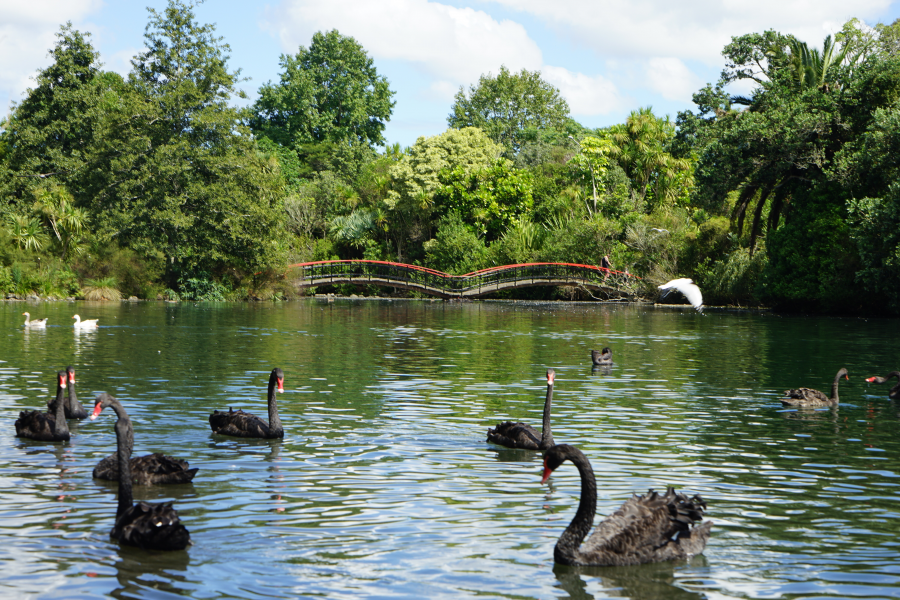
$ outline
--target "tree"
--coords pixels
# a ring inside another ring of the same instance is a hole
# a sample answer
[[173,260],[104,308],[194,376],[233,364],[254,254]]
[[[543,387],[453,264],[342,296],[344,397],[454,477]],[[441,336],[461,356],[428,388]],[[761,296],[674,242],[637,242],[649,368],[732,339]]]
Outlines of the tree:
[[613,144],[609,149],[609,155],[615,159],[627,174],[640,200],[645,201],[648,195],[648,191],[652,191],[652,201],[647,208],[649,213],[655,205],[674,200],[684,186],[690,186],[692,166],[689,160],[675,157],[666,149],[674,137],[675,129],[669,118],[659,118],[654,115],[651,107],[632,111],[624,125],[613,126],[610,131],[610,138]]
[[567,125],[569,110],[567,102],[561,97],[558,89],[541,79],[540,72],[523,69],[517,74],[512,73],[503,65],[496,77],[491,74],[481,76],[477,85],[470,86],[468,93],[461,87],[456,95],[452,111],[448,118],[448,125],[453,128],[479,127],[495,142],[502,145],[508,158],[514,158],[520,149],[528,129],[562,128]]
[[533,207],[532,180],[529,172],[515,169],[509,159],[499,158],[490,166],[476,170],[467,170],[461,166],[443,170],[439,175],[441,186],[435,193],[435,214],[442,216],[455,212],[469,225],[474,227],[477,233],[491,240],[497,239],[517,220],[531,211]]
[[570,165],[584,172],[589,173],[592,188],[593,212],[597,211],[598,196],[597,191],[598,183],[606,172],[609,161],[607,156],[614,151],[612,142],[606,138],[599,138],[595,136],[585,136],[579,143],[579,153],[571,159]]
[[256,273],[281,261],[282,201],[278,184],[277,162],[259,151],[248,129],[242,126],[243,113],[229,105],[240,73],[227,71],[227,45],[214,35],[214,26],[195,23],[192,4],[171,0],[163,14],[151,9],[145,36],[147,50],[134,58],[128,81],[110,81],[104,119],[93,152],[92,207],[99,226],[107,235],[125,241],[144,255],[165,258],[167,280],[173,288],[183,276],[201,272],[233,273],[232,268]]
[[55,61],[37,74],[35,88],[28,90],[26,98],[14,108],[11,118],[4,125],[3,142],[6,158],[0,184],[5,190],[5,196],[21,210],[30,209],[31,189],[48,179],[60,182],[76,192],[77,201],[83,202],[84,198],[78,192],[78,181],[86,169],[85,158],[93,141],[98,112],[97,105],[99,99],[96,79],[100,75],[99,56],[89,42],[90,34],[72,29],[71,23],[66,23],[57,34],[57,42],[49,54]]
[[402,258],[404,245],[408,239],[420,240],[429,229],[435,193],[441,188],[440,173],[446,169],[460,168],[466,174],[490,166],[503,148],[490,140],[480,129],[468,127],[461,129],[451,129],[439,135],[428,138],[422,137],[403,155],[388,168],[390,187],[383,201],[390,225],[389,234],[396,245],[398,260]]
[[266,83],[260,88],[259,98],[254,105],[255,115],[250,125],[259,135],[268,137],[286,147],[315,142],[379,145],[384,144],[383,131],[396,103],[391,100],[395,92],[389,89],[389,81],[377,73],[372,59],[355,39],[333,30],[326,33],[316,32],[309,48],[301,46],[295,56],[281,54],[280,65],[283,70],[278,84]]

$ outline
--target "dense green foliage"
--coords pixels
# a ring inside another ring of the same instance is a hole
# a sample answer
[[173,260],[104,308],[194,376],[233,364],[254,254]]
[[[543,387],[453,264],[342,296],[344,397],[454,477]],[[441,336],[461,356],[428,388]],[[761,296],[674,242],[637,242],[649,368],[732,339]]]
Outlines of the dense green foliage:
[[[172,0],[162,13],[151,9],[143,46],[126,78],[103,70],[87,35],[63,25],[50,53],[52,61],[0,129],[0,292],[114,299],[123,296],[194,300],[282,297],[291,294],[289,262],[358,258],[408,262],[459,274],[495,265],[548,260],[600,265],[602,258],[643,277],[647,296],[664,280],[689,275],[703,288],[708,303],[761,304],[798,310],[900,314],[900,94],[900,23],[867,28],[853,19],[819,48],[776,31],[738,35],[723,49],[725,68],[720,79],[695,93],[696,112],[682,112],[674,122],[646,107],[633,110],[624,123],[590,131],[569,117],[567,101],[535,71],[490,73],[456,95],[444,134],[419,138],[413,146],[385,145],[384,129],[395,105],[389,83],[360,44],[336,31],[320,32],[294,55],[282,55],[280,81],[263,84],[252,108],[234,109],[241,73],[228,70],[228,47],[211,26],[196,23],[190,2]],[[728,94],[728,84],[746,79],[755,85],[748,97]],[[554,296],[565,292],[541,290],[525,293]]]

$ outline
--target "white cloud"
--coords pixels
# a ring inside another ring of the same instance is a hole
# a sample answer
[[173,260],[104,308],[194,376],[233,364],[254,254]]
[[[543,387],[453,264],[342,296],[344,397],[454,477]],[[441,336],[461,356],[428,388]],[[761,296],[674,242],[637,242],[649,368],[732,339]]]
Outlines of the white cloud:
[[506,7],[536,16],[555,29],[573,45],[591,48],[602,58],[622,57],[629,58],[677,57],[682,60],[693,59],[713,65],[721,61],[720,51],[732,36],[772,29],[793,34],[817,47],[826,34],[835,32],[850,17],[869,18],[882,13],[891,4],[891,0],[858,0],[852,3],[841,0],[764,0],[752,3],[741,0],[697,0],[687,3],[658,0],[560,0],[553,2],[542,0],[490,0]]
[[646,61],[646,84],[648,88],[658,93],[664,98],[669,100],[686,101],[690,100],[693,94],[702,84],[699,78],[689,70],[687,66],[678,58],[670,57],[655,57]]
[[563,67],[546,66],[541,70],[542,78],[559,89],[562,95],[567,101],[574,116],[590,116],[608,114],[620,108],[622,103],[619,93],[615,85],[609,80],[600,75],[592,77],[579,73],[574,73]]
[[[34,85],[32,78],[38,70],[50,64],[48,53],[55,43],[55,35],[61,24],[68,20],[77,21],[101,6],[101,0],[40,0],[36,1],[0,2],[0,99],[21,100],[23,91]],[[5,101],[0,108],[4,117],[7,108]]]
[[344,35],[353,36],[375,59],[396,59],[406,61],[435,79],[437,83],[434,89],[443,91],[476,82],[481,74],[498,71],[502,64],[514,72],[524,68],[539,69],[542,63],[542,52],[521,24],[508,20],[496,20],[485,12],[469,8],[459,8],[425,0],[388,0],[381,2],[366,0],[285,0],[279,8],[268,10],[266,27],[278,34],[285,53],[295,53],[300,45],[308,46],[315,32],[337,29]]

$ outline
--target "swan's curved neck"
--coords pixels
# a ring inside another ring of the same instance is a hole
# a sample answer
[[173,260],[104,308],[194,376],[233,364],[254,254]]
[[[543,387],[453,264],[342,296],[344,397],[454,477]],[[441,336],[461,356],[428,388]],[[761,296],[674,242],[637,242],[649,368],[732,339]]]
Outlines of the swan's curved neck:
[[835,378],[832,385],[831,395],[830,400],[836,404],[839,402],[838,387],[839,389],[839,382],[842,375],[840,372]]
[[553,383],[548,383],[543,415],[541,441],[539,447],[540,450],[546,450],[555,445],[552,435],[551,428],[551,421],[550,417],[551,413],[551,406],[553,391]]
[[564,564],[575,564],[578,558],[580,545],[591,529],[596,511],[596,483],[592,468],[585,456],[581,453],[569,458],[578,469],[581,480],[581,496],[577,512],[569,525],[560,537],[554,549],[554,557],[556,562]]
[[129,417],[120,403],[117,401],[110,404],[111,408],[116,412],[118,418],[115,427],[117,439],[117,453],[119,473],[117,519],[126,511],[133,506],[132,477],[130,470],[130,459],[133,447],[133,427]]
[[55,434],[60,435],[69,431],[65,417],[65,404],[66,402],[65,393],[62,387],[58,384],[57,393],[53,408]]
[[278,413],[277,404],[277,378],[273,376],[269,380],[268,395],[269,434],[269,436],[273,436],[278,433],[283,432],[283,427]]

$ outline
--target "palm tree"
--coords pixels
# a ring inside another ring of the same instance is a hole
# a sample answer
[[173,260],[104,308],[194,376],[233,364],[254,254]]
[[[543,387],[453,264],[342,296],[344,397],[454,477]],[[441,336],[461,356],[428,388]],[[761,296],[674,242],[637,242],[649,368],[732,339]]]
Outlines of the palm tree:
[[674,158],[664,147],[674,137],[675,128],[668,116],[660,119],[654,115],[650,106],[632,112],[624,125],[613,127],[611,138],[614,145],[609,152],[619,163],[631,180],[632,186],[641,201],[645,200],[649,188],[652,182],[654,195],[657,201],[670,200],[674,192],[673,184],[678,177],[692,168],[689,160]]
[[823,49],[821,53],[816,48],[810,49],[806,43],[791,37],[789,41],[790,55],[790,64],[794,79],[799,90],[803,90],[815,88],[827,88],[826,79],[831,68],[836,65],[840,65],[846,59],[849,45],[837,51],[837,45],[830,34],[823,41]]

